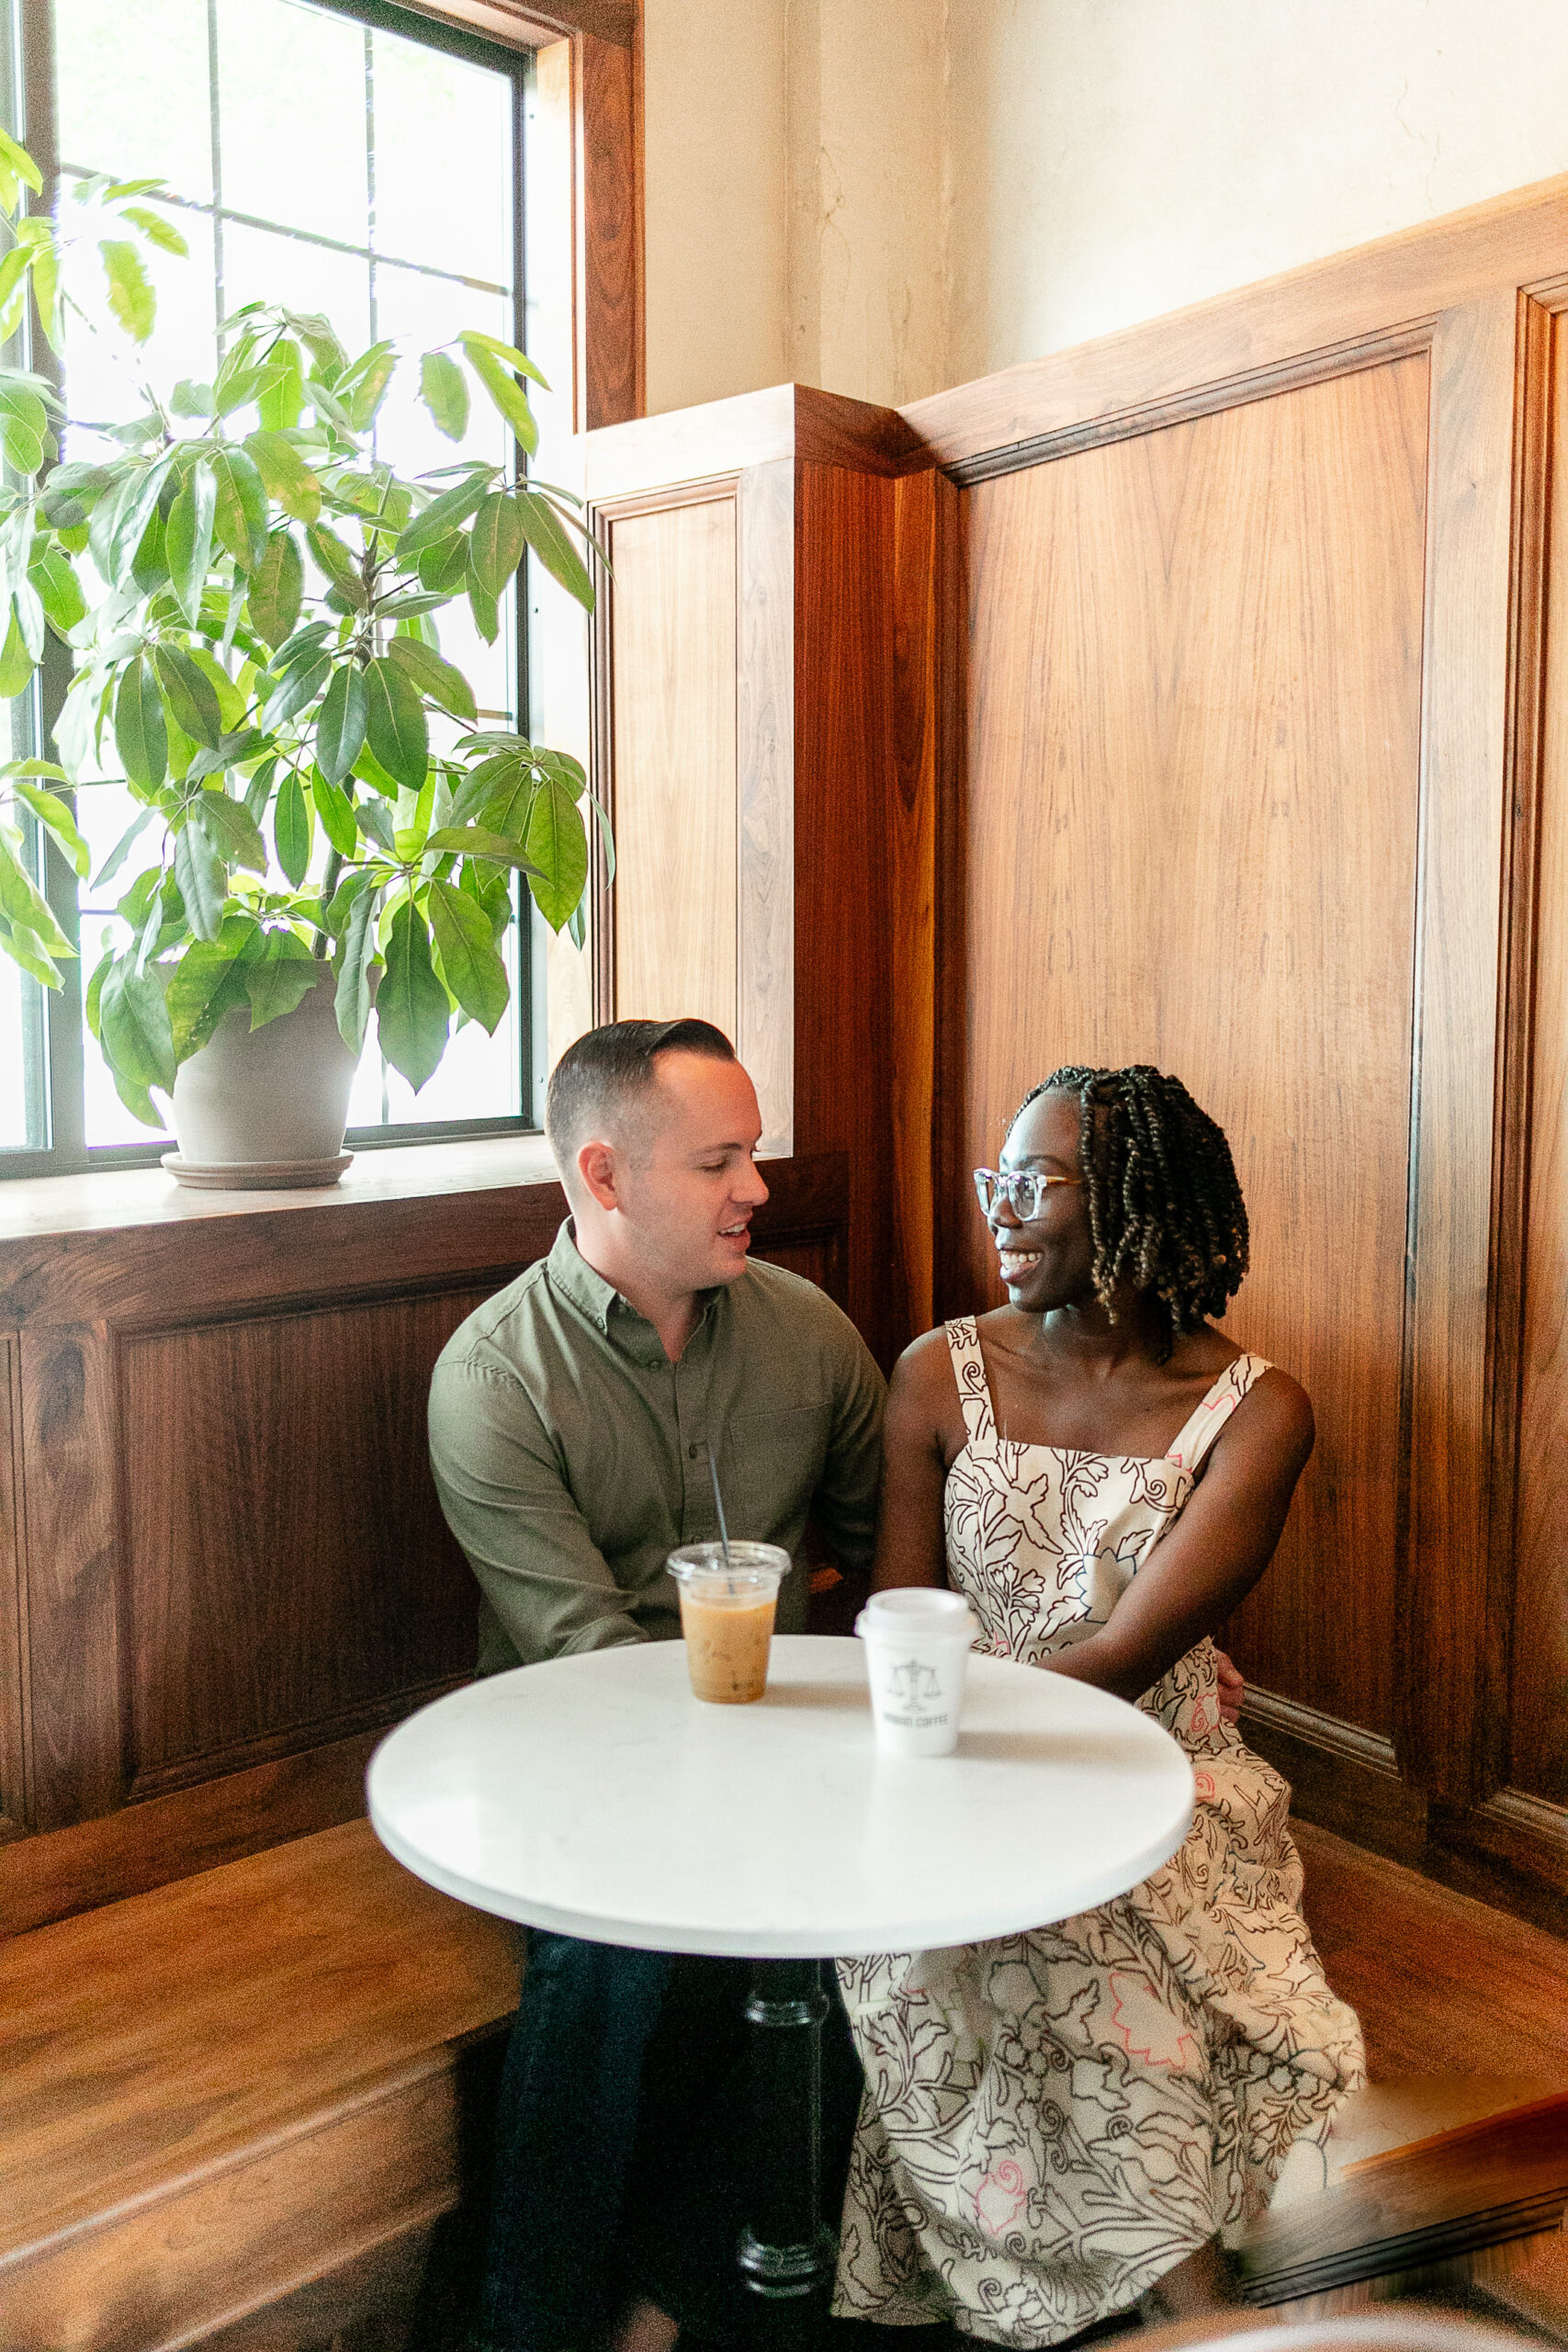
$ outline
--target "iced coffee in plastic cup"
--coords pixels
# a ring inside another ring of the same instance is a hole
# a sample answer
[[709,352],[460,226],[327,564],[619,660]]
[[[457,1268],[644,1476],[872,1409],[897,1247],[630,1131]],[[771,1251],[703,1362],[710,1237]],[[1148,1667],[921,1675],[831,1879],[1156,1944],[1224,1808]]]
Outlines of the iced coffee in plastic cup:
[[698,1700],[719,1704],[750,1704],[764,1695],[778,1589],[791,1566],[790,1554],[779,1547],[759,1543],[731,1541],[727,1554],[719,1542],[685,1546],[670,1555],[668,1566],[679,1588],[682,1625],[693,1692]]

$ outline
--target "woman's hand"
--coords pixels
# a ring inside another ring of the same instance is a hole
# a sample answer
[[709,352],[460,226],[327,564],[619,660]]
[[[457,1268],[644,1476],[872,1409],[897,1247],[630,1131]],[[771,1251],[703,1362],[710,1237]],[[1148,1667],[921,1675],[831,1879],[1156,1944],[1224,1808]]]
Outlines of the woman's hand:
[[1243,1676],[1226,1653],[1216,1648],[1215,1655],[1217,1673],[1219,1712],[1223,1720],[1234,1728],[1237,1724],[1244,1702],[1246,1686]]

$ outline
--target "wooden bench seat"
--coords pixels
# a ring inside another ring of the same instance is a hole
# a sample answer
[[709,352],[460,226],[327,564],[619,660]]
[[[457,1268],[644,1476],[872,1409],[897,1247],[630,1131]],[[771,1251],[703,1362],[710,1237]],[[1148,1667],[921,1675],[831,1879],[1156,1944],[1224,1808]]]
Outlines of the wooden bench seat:
[[[474,2170],[474,2054],[497,2038],[517,2003],[518,1934],[424,1886],[389,1858],[363,1821],[347,1824],[29,1933],[0,1947],[0,2343],[10,2352],[140,2352],[206,2343],[293,2295],[312,2302],[325,2335],[410,2276],[409,2248],[457,2204]],[[308,2341],[295,2329],[267,2341]]]

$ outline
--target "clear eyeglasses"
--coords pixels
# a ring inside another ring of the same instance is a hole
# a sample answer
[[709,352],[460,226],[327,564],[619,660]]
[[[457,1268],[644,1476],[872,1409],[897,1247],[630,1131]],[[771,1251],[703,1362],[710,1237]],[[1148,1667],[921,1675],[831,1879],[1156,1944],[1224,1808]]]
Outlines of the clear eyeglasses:
[[1028,1224],[1036,1218],[1051,1188],[1081,1185],[1081,1177],[1049,1174],[1033,1170],[1004,1171],[983,1168],[973,1170],[974,1181],[983,1214],[988,1218],[998,1199],[1010,1202],[1019,1220]]

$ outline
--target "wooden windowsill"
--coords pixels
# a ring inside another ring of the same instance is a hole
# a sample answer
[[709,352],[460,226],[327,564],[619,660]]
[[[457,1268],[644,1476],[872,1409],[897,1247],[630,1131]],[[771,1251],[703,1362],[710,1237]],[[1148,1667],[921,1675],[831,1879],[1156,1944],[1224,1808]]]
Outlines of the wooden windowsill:
[[0,1182],[0,1243],[62,1234],[117,1230],[276,1212],[425,1198],[506,1187],[555,1185],[558,1179],[547,1144],[542,1136],[513,1135],[436,1144],[378,1148],[359,1151],[338,1184],[325,1187],[264,1191],[203,1191],[179,1185],[162,1167],[112,1170]]

